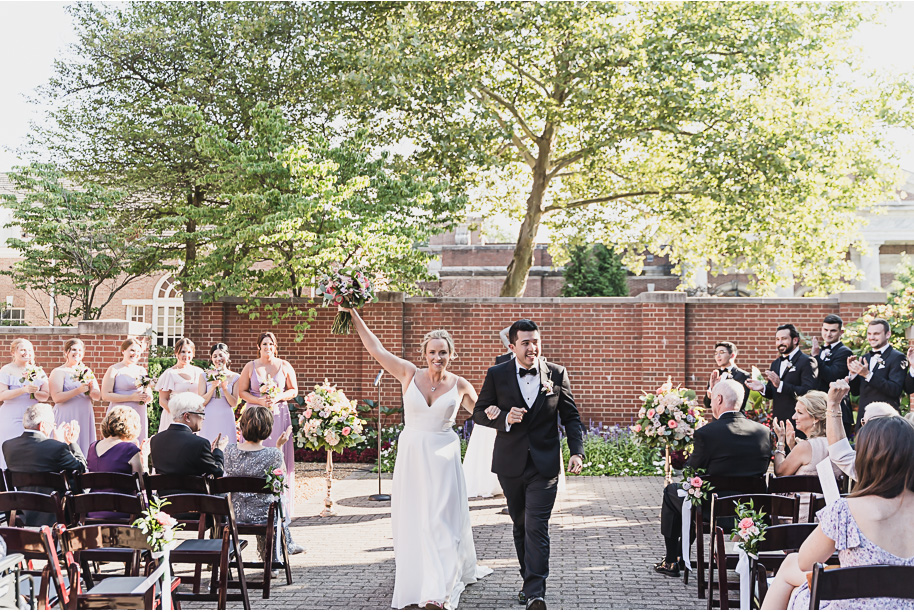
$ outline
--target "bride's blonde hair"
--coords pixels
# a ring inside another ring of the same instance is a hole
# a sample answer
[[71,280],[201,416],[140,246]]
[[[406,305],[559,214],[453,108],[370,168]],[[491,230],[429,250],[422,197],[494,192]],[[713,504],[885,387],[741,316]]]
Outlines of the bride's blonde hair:
[[433,330],[425,334],[419,349],[420,355],[424,355],[428,344],[431,340],[439,339],[443,340],[447,343],[450,355],[452,360],[456,358],[456,352],[453,340],[449,332],[443,329]]

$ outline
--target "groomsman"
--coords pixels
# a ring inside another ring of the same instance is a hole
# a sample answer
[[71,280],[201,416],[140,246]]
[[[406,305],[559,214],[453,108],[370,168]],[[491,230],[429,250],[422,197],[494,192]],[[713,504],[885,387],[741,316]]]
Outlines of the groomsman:
[[776,347],[781,357],[772,362],[771,369],[763,372],[768,384],[751,380],[745,383],[748,387],[761,393],[767,398],[772,400],[772,416],[779,421],[792,421],[797,397],[817,388],[818,384],[816,366],[814,362],[799,349],[799,333],[793,324],[783,324],[776,329]]
[[709,382],[703,402],[706,409],[710,409],[712,404],[711,397],[711,391],[719,381],[729,378],[733,379],[744,387],[744,393],[740,409],[744,413],[749,393],[749,389],[745,385],[745,381],[750,378],[750,374],[736,366],[735,362],[738,352],[736,345],[728,341],[720,341],[715,344],[714,359],[718,367],[711,372]]
[[[816,337],[812,338],[811,356],[818,369],[818,390],[828,393],[831,383],[841,379],[846,379],[849,374],[847,363],[852,354],[851,350],[840,341],[844,331],[842,318],[831,313],[823,321],[821,332],[823,342],[821,346]],[[846,434],[849,439],[853,431],[854,417],[849,397],[845,396],[841,404],[843,425]]]
[[911,342],[907,351],[907,359],[909,366],[908,375],[905,379],[904,392],[910,394],[914,394],[914,342]]
[[898,410],[902,393],[905,392],[907,372],[909,365],[904,353],[893,348],[889,343],[891,332],[889,323],[883,319],[873,319],[867,326],[867,340],[872,348],[862,359],[852,355],[848,360],[850,392],[858,396],[858,423],[862,424],[865,418],[866,406],[874,402],[884,402]]

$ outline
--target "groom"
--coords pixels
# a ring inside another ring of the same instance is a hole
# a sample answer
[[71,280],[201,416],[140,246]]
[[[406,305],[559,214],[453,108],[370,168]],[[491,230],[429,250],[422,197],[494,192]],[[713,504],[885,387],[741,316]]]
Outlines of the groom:
[[499,478],[513,523],[513,534],[524,587],[518,595],[518,601],[526,604],[527,609],[545,609],[545,581],[548,574],[549,546],[548,524],[556,497],[558,477],[561,467],[558,416],[564,426],[571,454],[568,471],[579,474],[583,465],[583,432],[565,368],[540,358],[540,334],[535,322],[522,318],[509,328],[509,347],[516,359],[489,368],[474,411],[474,422],[498,429],[493,454],[492,470]]

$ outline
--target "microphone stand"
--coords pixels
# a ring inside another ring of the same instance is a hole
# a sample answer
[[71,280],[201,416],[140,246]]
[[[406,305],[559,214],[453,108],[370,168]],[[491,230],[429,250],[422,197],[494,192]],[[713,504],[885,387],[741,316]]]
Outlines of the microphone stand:
[[381,369],[377,375],[373,384],[377,389],[377,407],[378,411],[377,418],[377,461],[378,483],[378,493],[370,495],[368,499],[376,502],[390,501],[391,496],[381,493],[381,434],[382,430],[381,419],[381,393],[380,382],[385,370]]

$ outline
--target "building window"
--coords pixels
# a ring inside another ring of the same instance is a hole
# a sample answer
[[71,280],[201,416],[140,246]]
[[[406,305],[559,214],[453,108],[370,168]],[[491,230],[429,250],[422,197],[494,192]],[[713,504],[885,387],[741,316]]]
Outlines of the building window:
[[161,278],[157,286],[153,297],[154,309],[154,329],[156,333],[156,344],[162,346],[174,346],[177,340],[183,337],[183,299],[180,291],[170,275]]
[[128,321],[141,323],[145,322],[145,306],[141,305],[128,305],[127,310],[126,317]]
[[18,325],[20,326],[25,325],[25,308],[7,308],[0,311],[0,325]]

